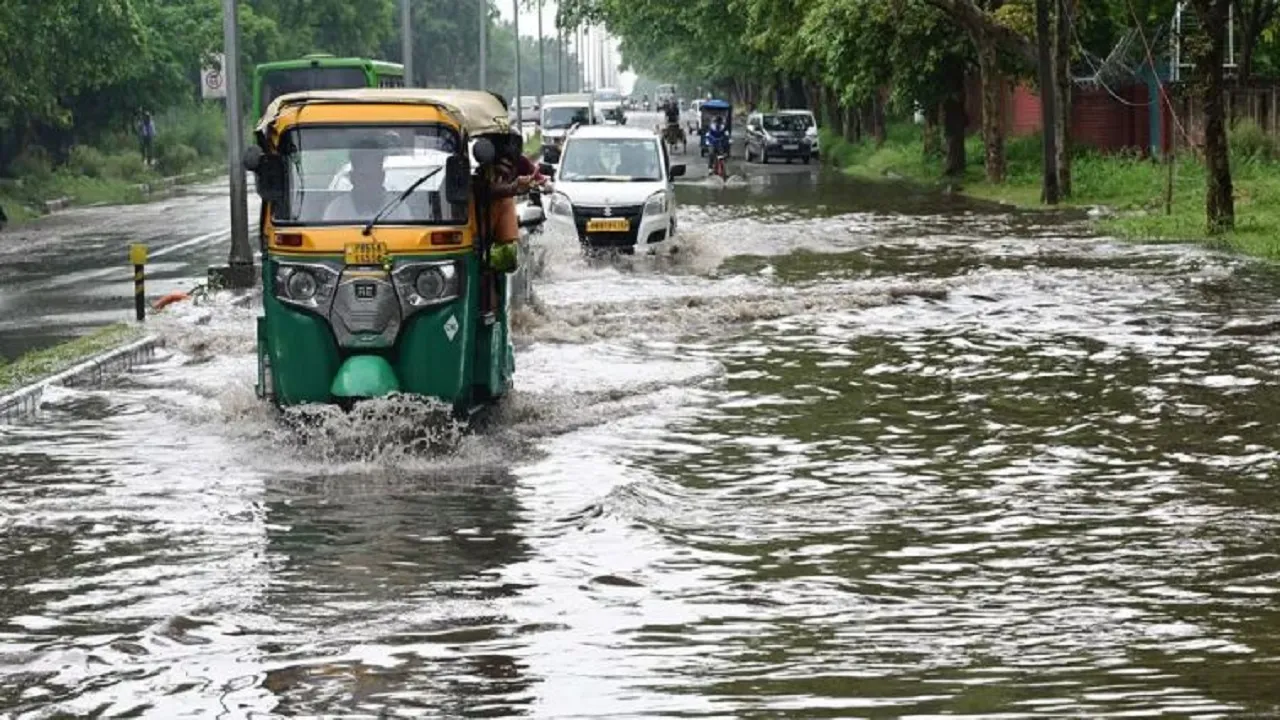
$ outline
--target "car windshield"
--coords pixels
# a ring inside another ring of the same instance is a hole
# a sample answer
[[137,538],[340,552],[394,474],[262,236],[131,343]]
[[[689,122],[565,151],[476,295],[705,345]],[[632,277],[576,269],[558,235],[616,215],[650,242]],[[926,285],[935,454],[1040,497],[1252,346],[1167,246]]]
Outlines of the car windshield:
[[565,181],[586,181],[597,180],[610,181],[653,182],[662,180],[659,148],[656,139],[636,138],[575,138],[569,142],[561,159],[558,179]]
[[404,126],[363,126],[353,127],[334,126],[293,128],[281,139],[280,150],[286,166],[287,191],[283,201],[272,204],[272,217],[278,224],[337,225],[363,224],[372,219],[386,204],[430,171],[437,174],[414,190],[412,194],[383,217],[388,224],[448,224],[466,222],[466,205],[451,206],[444,197],[443,164],[449,155],[459,152],[459,137],[452,129],[438,125]]
[[569,107],[544,108],[541,123],[543,129],[563,129],[568,128],[575,124],[590,124],[590,118],[588,107]]
[[790,115],[767,115],[763,117],[763,126],[765,130],[772,132],[798,132],[803,131],[808,128],[805,122],[801,117]]
[[613,91],[600,91],[595,94],[595,98],[597,101],[612,102],[619,102],[622,100],[620,93]]
[[809,113],[788,113],[783,116],[798,119],[801,123],[805,131],[816,124],[813,116]]

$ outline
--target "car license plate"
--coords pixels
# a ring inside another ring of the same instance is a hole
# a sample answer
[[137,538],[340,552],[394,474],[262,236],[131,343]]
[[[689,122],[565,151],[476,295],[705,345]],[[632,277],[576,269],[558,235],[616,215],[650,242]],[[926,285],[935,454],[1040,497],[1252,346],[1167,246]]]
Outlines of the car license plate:
[[345,247],[345,264],[350,265],[381,265],[385,260],[387,253],[385,244],[376,242],[359,242],[355,243],[347,243]]
[[783,150],[790,151],[798,150],[799,148],[798,144],[788,144],[783,146]]
[[626,219],[604,219],[599,218],[589,220],[587,226],[587,232],[627,232],[630,228],[630,222]]

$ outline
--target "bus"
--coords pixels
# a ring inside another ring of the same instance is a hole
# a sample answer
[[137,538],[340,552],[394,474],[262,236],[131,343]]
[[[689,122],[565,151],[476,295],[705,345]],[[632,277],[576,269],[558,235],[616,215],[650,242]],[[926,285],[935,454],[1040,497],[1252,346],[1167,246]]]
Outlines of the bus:
[[266,63],[255,66],[253,80],[253,118],[256,123],[271,102],[281,95],[308,90],[343,89],[366,87],[404,87],[404,70],[401,64],[362,58],[339,58],[326,54],[313,54],[300,59]]

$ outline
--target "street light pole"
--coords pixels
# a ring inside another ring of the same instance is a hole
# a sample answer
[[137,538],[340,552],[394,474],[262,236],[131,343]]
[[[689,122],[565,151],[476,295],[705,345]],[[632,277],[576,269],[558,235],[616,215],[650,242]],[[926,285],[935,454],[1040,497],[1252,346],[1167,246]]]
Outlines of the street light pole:
[[543,5],[542,0],[538,1],[538,39],[539,61],[539,72],[540,88],[539,103],[546,92],[544,50],[544,43],[542,17]]
[[487,28],[489,17],[489,0],[480,0],[479,56],[479,90],[487,90]]
[[522,88],[521,83],[521,47],[519,27],[519,0],[513,0],[513,25],[515,40],[515,108],[516,127],[523,137],[521,99]]
[[214,268],[210,270],[210,278],[217,278],[222,285],[231,288],[249,288],[254,284],[253,268],[254,260],[248,237],[247,189],[246,172],[242,164],[244,152],[243,125],[239,83],[240,79],[238,37],[238,9],[236,0],[223,0],[224,64],[222,70],[226,85],[227,152],[229,171],[231,241],[228,268]]
[[401,0],[402,49],[402,62],[404,66],[405,80],[405,87],[414,87],[412,40],[411,19],[411,0]]

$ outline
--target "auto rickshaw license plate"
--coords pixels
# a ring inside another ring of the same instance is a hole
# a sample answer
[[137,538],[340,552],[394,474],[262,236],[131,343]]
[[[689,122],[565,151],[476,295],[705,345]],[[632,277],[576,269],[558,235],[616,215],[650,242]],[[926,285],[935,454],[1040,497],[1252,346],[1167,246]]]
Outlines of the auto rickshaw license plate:
[[345,244],[345,264],[350,265],[380,265],[384,262],[387,252],[384,244],[377,242],[359,242]]
[[599,218],[589,220],[587,226],[587,232],[627,232],[630,228],[630,224],[628,219],[606,219]]

